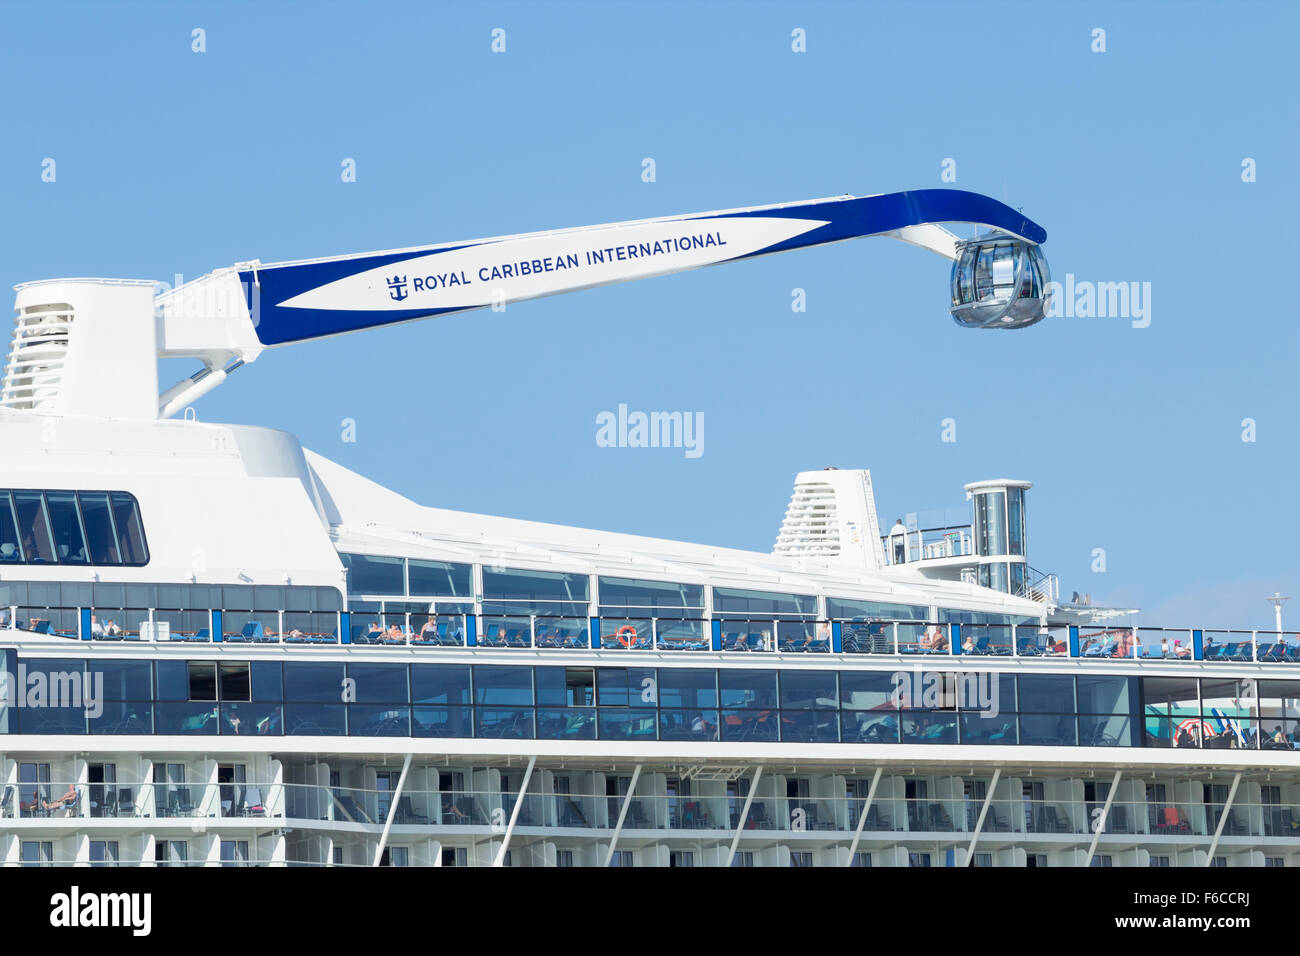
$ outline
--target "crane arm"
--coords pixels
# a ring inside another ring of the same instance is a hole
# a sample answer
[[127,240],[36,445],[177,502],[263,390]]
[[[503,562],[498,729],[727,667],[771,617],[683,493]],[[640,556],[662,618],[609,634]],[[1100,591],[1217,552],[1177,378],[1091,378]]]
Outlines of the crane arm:
[[159,357],[199,357],[206,369],[165,392],[159,406],[164,418],[217,385],[235,365],[253,360],[266,348],[682,271],[865,236],[893,237],[955,259],[957,238],[937,224],[959,222],[986,226],[1037,245],[1047,239],[1045,230],[1009,206],[983,195],[952,189],[927,189],[859,197],[848,196],[591,226],[327,258],[268,264],[253,261],[217,271],[158,296]]

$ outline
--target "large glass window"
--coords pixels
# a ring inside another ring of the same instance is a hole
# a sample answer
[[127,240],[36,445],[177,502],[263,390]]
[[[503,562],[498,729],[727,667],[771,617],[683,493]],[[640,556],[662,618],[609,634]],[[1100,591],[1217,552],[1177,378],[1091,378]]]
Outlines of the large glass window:
[[979,492],[974,496],[975,538],[977,555],[1002,555],[1007,553],[1006,526],[1006,501],[1004,491]]
[[85,564],[89,563],[75,492],[67,491],[50,491],[45,494],[55,551],[61,564]]
[[408,559],[408,593],[412,595],[439,597],[472,597],[472,570],[471,565],[414,559]]
[[47,563],[55,563],[55,553],[52,540],[49,533],[49,527],[42,493],[38,491],[14,491],[13,495],[14,507],[25,561],[30,564]]
[[37,564],[56,563],[75,565],[143,565],[148,563],[148,550],[137,504],[133,496],[124,492],[76,492],[72,491],[0,490],[0,562]]
[[816,598],[812,595],[791,594],[745,590],[732,588],[713,587],[713,609],[715,617],[729,618],[773,618],[782,616],[816,617]]
[[1014,555],[1022,555],[1026,554],[1024,507],[1024,488],[1007,488],[1008,544],[1008,553]]
[[347,572],[348,590],[350,594],[401,595],[406,594],[405,583],[404,558],[394,557],[341,553],[340,558]]
[[598,581],[601,614],[615,614],[617,609],[647,609],[666,612],[650,616],[668,616],[666,611],[703,610],[703,585],[677,583],[601,576]]
[[21,548],[17,522],[13,509],[11,495],[5,491],[0,491],[0,562],[15,563],[23,562],[24,558]]
[[826,597],[827,617],[835,620],[908,621],[926,621],[929,616],[929,609],[925,606],[854,599]]

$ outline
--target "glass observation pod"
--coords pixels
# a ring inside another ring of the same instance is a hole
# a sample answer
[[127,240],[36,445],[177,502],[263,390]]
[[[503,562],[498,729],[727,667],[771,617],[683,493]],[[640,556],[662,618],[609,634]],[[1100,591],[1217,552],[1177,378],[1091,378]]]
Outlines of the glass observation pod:
[[1050,276],[1046,260],[1037,244],[1003,234],[985,236],[959,243],[951,275],[952,317],[958,325],[968,328],[1022,328],[1040,321],[1045,315],[1050,304]]

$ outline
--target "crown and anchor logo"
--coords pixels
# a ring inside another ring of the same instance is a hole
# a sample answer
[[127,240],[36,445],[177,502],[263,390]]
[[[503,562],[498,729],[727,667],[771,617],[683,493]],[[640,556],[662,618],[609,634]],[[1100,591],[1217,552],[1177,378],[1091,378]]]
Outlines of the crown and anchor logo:
[[401,301],[407,298],[408,294],[406,290],[407,282],[406,276],[399,276],[395,275],[387,280],[387,284],[391,298],[396,301]]

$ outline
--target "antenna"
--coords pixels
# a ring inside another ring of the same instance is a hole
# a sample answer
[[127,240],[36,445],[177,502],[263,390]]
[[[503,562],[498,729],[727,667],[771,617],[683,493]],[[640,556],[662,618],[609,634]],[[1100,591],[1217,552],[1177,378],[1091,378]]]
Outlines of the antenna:
[[1279,635],[1278,640],[1281,641],[1282,625],[1282,605],[1286,603],[1290,598],[1286,596],[1281,596],[1279,592],[1275,592],[1273,596],[1266,598],[1266,600],[1273,604],[1275,612],[1275,622],[1276,630]]

